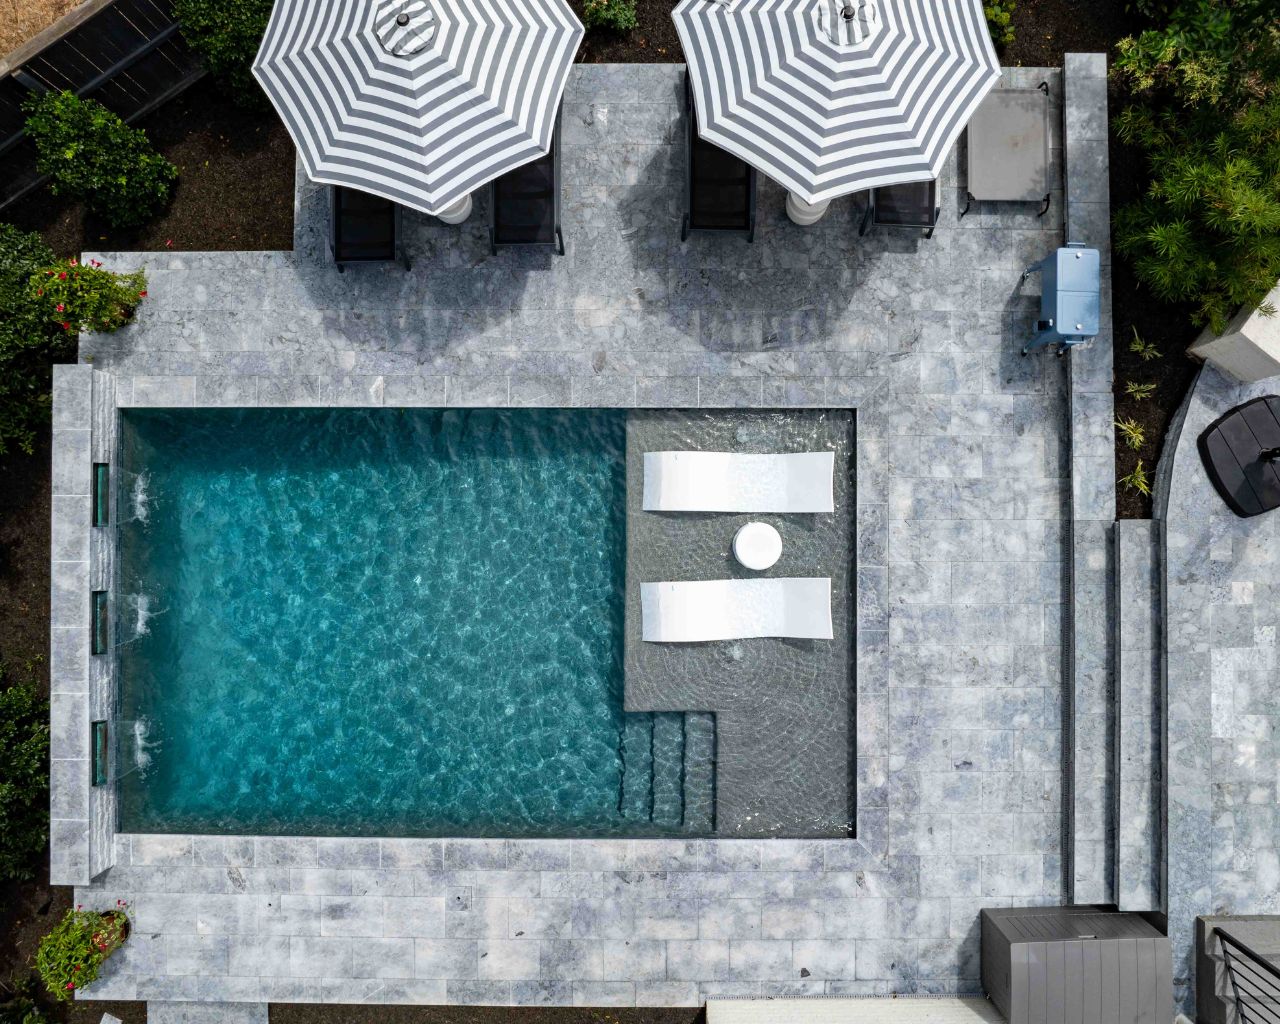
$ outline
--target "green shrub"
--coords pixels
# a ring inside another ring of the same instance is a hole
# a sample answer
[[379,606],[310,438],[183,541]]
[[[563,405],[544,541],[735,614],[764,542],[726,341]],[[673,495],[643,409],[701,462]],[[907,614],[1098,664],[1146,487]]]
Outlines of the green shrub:
[[[48,703],[38,697],[34,683],[24,680],[12,684],[0,691],[0,881],[31,878],[46,844],[48,825],[48,766],[49,744]],[[0,687],[7,681],[0,668]]]
[[126,125],[119,117],[95,101],[79,98],[69,91],[33,96],[23,108],[28,112],[26,131],[37,147],[39,172],[51,175],[53,194],[83,200],[91,211],[101,216],[111,227],[124,228],[140,225],[158,213],[167,202],[178,169],[154,150],[143,131]]
[[1012,19],[1017,0],[985,0],[984,9],[992,41],[997,49],[1002,51],[1015,41],[1015,31],[1012,25]]
[[1137,7],[1158,25],[1119,42],[1112,73],[1136,95],[1159,101],[1173,99],[1185,106],[1210,105],[1233,106],[1274,93],[1280,83],[1280,20],[1275,15],[1275,0],[1142,0]]
[[31,276],[54,261],[56,256],[37,234],[23,232],[9,224],[0,224],[0,456],[16,449],[32,453],[37,428],[48,419],[50,403],[50,362],[74,353],[74,338],[60,332],[29,299],[28,286]]
[[584,8],[584,20],[586,27],[603,29],[616,32],[630,31],[637,26],[636,0],[586,0]]
[[95,262],[81,267],[73,261],[58,261],[52,250],[35,233],[25,233],[8,224],[0,224],[0,456],[14,449],[32,453],[37,429],[48,420],[51,400],[50,385],[52,362],[74,360],[79,330],[110,331],[126,322],[146,293],[146,279],[140,274],[112,275]]
[[233,99],[244,105],[262,105],[264,95],[251,73],[251,68],[265,31],[272,8],[272,0],[175,0],[174,9],[177,20],[181,23],[183,36],[200,57],[207,70],[228,87]]
[[32,998],[30,979],[24,978],[16,982],[9,994],[0,994],[0,1024],[45,1024],[46,1019]]
[[136,306],[146,295],[146,277],[141,271],[125,274],[118,274],[103,269],[97,260],[83,265],[72,259],[35,272],[28,281],[28,295],[34,306],[43,309],[45,317],[63,331],[77,333],[81,331],[108,332],[116,330],[131,320]]
[[118,901],[117,910],[105,912],[87,911],[79,907],[70,911],[41,942],[36,958],[36,968],[49,993],[58,1001],[71,1001],[76,991],[90,985],[98,976],[101,966],[112,953],[123,945],[128,932],[128,922],[123,901]]
[[1140,281],[1162,301],[1194,303],[1194,320],[1219,333],[1239,307],[1258,305],[1280,277],[1280,98],[1280,94],[1227,115],[1208,107],[1176,111],[1129,107],[1117,118],[1116,129],[1122,140],[1142,148],[1152,180],[1145,198],[1120,210],[1116,216],[1116,249],[1131,261]]

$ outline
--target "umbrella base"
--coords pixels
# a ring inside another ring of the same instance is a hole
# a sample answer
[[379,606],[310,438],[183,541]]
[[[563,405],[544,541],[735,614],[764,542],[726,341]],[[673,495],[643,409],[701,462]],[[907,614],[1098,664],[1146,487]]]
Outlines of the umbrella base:
[[437,218],[445,223],[452,224],[459,224],[467,220],[472,211],[472,199],[470,193],[460,200],[436,214]]
[[802,226],[809,226],[820,220],[825,214],[831,201],[827,200],[814,204],[809,203],[788,191],[786,202],[786,211],[789,218],[796,224]]

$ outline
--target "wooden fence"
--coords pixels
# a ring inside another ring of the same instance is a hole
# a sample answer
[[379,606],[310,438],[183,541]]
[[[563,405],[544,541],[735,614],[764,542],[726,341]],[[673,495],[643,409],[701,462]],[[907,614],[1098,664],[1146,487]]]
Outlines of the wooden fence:
[[0,61],[0,210],[43,182],[36,169],[35,147],[25,135],[23,104],[32,94],[66,90],[99,101],[127,121],[136,121],[179,93],[203,75],[201,64],[182,38],[169,0],[89,0]]

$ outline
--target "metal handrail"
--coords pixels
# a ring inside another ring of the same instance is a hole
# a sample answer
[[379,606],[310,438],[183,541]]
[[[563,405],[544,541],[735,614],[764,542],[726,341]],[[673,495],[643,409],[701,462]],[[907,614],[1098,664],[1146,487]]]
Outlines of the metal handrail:
[[1221,939],[1225,968],[1232,987],[1238,1018],[1241,1024],[1280,1024],[1280,968],[1237,938],[1221,928],[1216,928],[1215,932]]

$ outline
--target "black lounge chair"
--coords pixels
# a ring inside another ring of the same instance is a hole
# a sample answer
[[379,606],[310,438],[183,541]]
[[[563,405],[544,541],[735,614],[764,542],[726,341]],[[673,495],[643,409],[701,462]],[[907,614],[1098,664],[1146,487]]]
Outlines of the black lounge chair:
[[936,180],[876,187],[870,191],[868,205],[861,222],[859,236],[864,235],[871,226],[924,229],[926,238],[931,238],[940,216],[940,209],[937,204]]
[[492,254],[501,246],[526,246],[551,245],[560,256],[565,253],[560,218],[561,208],[560,185],[560,117],[557,111],[549,153],[493,179],[490,186],[489,231]]
[[403,261],[407,271],[410,263],[403,256],[401,244],[401,207],[389,199],[347,187],[330,186],[330,256],[341,272],[347,264],[364,264]]
[[757,171],[740,158],[702,139],[699,135],[689,76],[685,74],[687,152],[685,184],[686,188],[686,212],[682,223],[681,240],[686,240],[691,230],[741,231],[746,233],[748,242],[754,241]]

